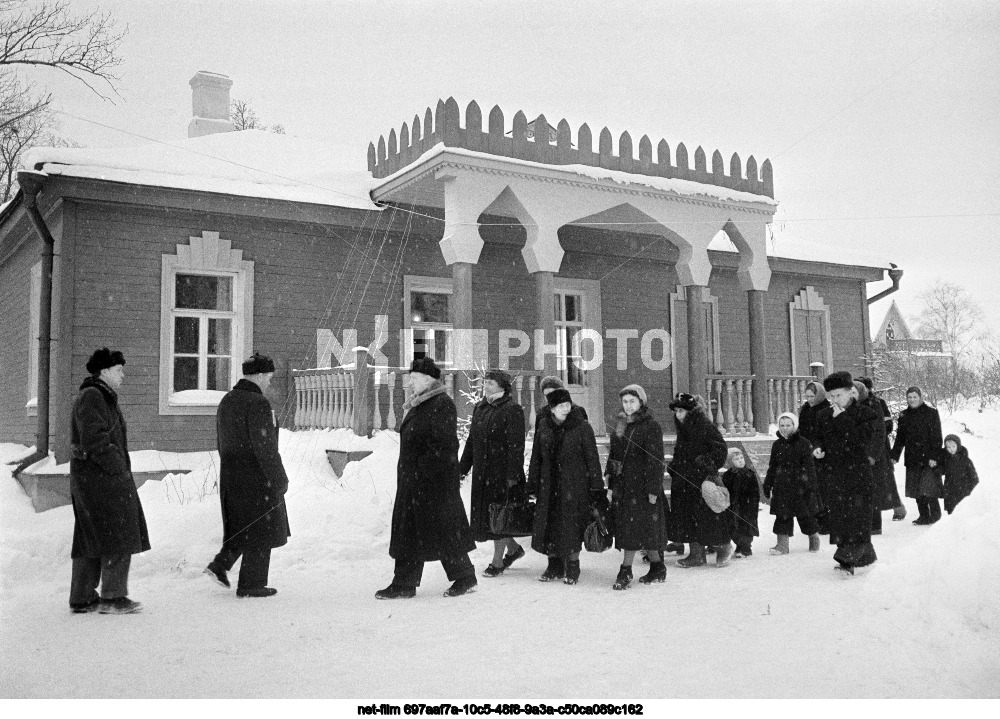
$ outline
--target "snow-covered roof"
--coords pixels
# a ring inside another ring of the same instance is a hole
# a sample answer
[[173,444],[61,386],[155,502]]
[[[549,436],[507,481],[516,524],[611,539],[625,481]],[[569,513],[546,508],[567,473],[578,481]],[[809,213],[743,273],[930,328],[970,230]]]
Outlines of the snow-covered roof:
[[[882,268],[889,269],[890,261],[882,255],[839,245],[835,246],[802,239],[782,230],[776,230],[771,226],[766,240],[768,256],[778,258],[826,263],[830,264]],[[713,239],[709,246],[710,250],[729,252],[739,252],[725,232],[720,231]]]
[[777,206],[778,202],[765,195],[751,193],[689,180],[644,175],[580,164],[549,164],[470,150],[465,148],[446,146],[442,143],[438,143],[424,153],[418,158],[391,175],[376,181],[378,186],[384,185],[401,176],[412,171],[420,165],[446,152],[451,155],[455,155],[492,160],[500,160],[506,165],[518,165],[534,168],[540,168],[576,174],[590,179],[609,180],[622,185],[637,185],[687,196],[703,196],[714,199],[759,203]]
[[42,170],[48,174],[97,179],[155,186],[373,210],[378,208],[370,199],[370,191],[375,182],[365,168],[363,154],[348,148],[260,130],[244,130],[126,148],[33,148],[24,154],[24,168]]

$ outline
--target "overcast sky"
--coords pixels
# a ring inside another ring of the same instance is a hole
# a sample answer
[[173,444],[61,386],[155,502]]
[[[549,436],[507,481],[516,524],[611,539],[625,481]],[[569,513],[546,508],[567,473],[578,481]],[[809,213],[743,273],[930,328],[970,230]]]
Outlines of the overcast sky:
[[[894,295],[907,317],[920,310],[917,295],[938,277],[964,285],[983,308],[994,331],[1000,332],[999,245],[994,230],[1000,211],[1000,3],[994,1],[896,2],[498,2],[367,2],[74,0],[73,7],[97,6],[111,11],[130,30],[122,47],[121,100],[103,102],[70,79],[37,73],[57,94],[63,135],[88,147],[117,146],[184,138],[191,113],[189,80],[198,69],[230,75],[233,97],[250,101],[264,122],[284,124],[287,133],[355,147],[359,169],[365,167],[367,143],[450,95],[463,107],[474,98],[486,113],[498,103],[509,120],[519,108],[531,119],[543,111],[552,125],[565,116],[574,130],[587,121],[596,136],[604,125],[616,136],[628,129],[635,143],[643,135],[706,150],[772,160],[779,222],[785,234],[880,254],[905,269],[901,291]],[[885,299],[873,306],[873,323],[884,314]],[[869,286],[872,295],[889,282]]]

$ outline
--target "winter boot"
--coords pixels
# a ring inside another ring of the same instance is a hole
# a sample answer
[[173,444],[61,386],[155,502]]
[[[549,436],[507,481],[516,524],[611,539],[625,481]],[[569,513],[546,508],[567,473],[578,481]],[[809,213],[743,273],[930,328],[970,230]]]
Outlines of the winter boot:
[[664,551],[667,553],[684,554],[684,543],[671,542],[667,544],[667,545]]
[[391,584],[389,586],[375,593],[376,598],[382,600],[415,598],[416,594],[416,587]]
[[904,505],[901,504],[894,508],[893,515],[893,521],[900,521],[904,520],[907,514],[907,511]]
[[506,567],[502,566],[498,567],[491,563],[487,567],[483,572],[483,576],[493,578],[501,575],[505,571]]
[[547,582],[556,580],[565,577],[566,569],[562,558],[556,557],[548,557],[548,567],[543,574],[539,577],[539,581]]
[[578,559],[576,560],[568,560],[566,563],[565,577],[564,582],[569,585],[574,585],[578,582],[580,574],[580,563]]
[[716,563],[716,567],[723,567],[729,564],[731,560],[733,552],[733,548],[732,544],[728,542],[724,545],[719,546],[717,550]]
[[691,541],[690,546],[690,552],[688,556],[677,561],[676,565],[685,568],[689,568],[706,565],[707,561],[705,557],[704,549],[702,545]]
[[777,544],[769,550],[769,555],[785,555],[789,553],[789,535],[781,535],[777,535]]
[[516,561],[524,557],[525,555],[525,550],[519,544],[516,551],[512,553],[506,553],[502,561],[504,569],[508,568]]
[[207,566],[203,573],[207,575],[215,582],[221,586],[227,588],[231,587],[226,571],[214,561],[211,561]]
[[99,611],[100,614],[131,614],[141,612],[141,603],[130,599],[126,597],[120,597],[113,599],[102,599]]
[[617,577],[613,585],[613,590],[626,590],[630,585],[633,577],[632,568],[631,566],[622,565],[619,570]]
[[820,549],[820,538],[817,532],[809,536],[809,552],[818,552]]
[[478,583],[474,574],[468,576],[458,578],[442,595],[446,597],[456,597],[474,592]]
[[268,587],[257,587],[245,589],[241,589],[238,587],[236,592],[237,597],[244,598],[252,597],[253,598],[265,598],[276,595],[278,590]]
[[665,562],[661,560],[658,562],[651,562],[650,565],[649,572],[644,576],[639,578],[639,582],[644,584],[657,583],[661,583],[665,581],[666,577],[666,569]]

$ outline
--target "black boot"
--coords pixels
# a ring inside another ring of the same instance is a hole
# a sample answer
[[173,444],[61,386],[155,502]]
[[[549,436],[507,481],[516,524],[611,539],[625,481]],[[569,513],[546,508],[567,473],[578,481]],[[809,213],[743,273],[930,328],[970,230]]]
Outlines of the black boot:
[[657,583],[661,583],[665,581],[666,577],[666,568],[665,563],[662,559],[658,562],[651,562],[650,565],[649,572],[638,580],[641,583],[648,584],[656,582]]
[[685,551],[684,548],[684,543],[671,542],[667,544],[667,545],[664,551],[667,553],[673,553],[683,555]]
[[539,577],[539,581],[547,582],[556,580],[565,577],[566,571],[565,565],[562,558],[558,557],[548,557],[548,567],[543,574]]
[[613,585],[613,590],[624,590],[628,588],[631,583],[633,577],[632,568],[631,566],[622,565],[619,570],[617,577]]
[[575,585],[578,581],[580,574],[580,563],[578,559],[576,560],[567,560],[566,563],[565,577],[564,582],[570,585]]
[[690,545],[690,552],[688,556],[677,561],[677,565],[684,568],[690,568],[706,565],[706,560],[703,546],[701,544],[692,542]]

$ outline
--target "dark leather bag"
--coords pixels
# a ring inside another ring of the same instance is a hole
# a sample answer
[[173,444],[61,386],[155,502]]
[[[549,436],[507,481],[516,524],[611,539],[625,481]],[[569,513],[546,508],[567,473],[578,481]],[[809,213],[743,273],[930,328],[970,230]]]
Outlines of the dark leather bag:
[[512,501],[508,495],[507,500],[502,503],[491,503],[489,507],[490,532],[495,535],[514,537],[531,536],[533,533],[535,504],[527,500],[521,501]]

